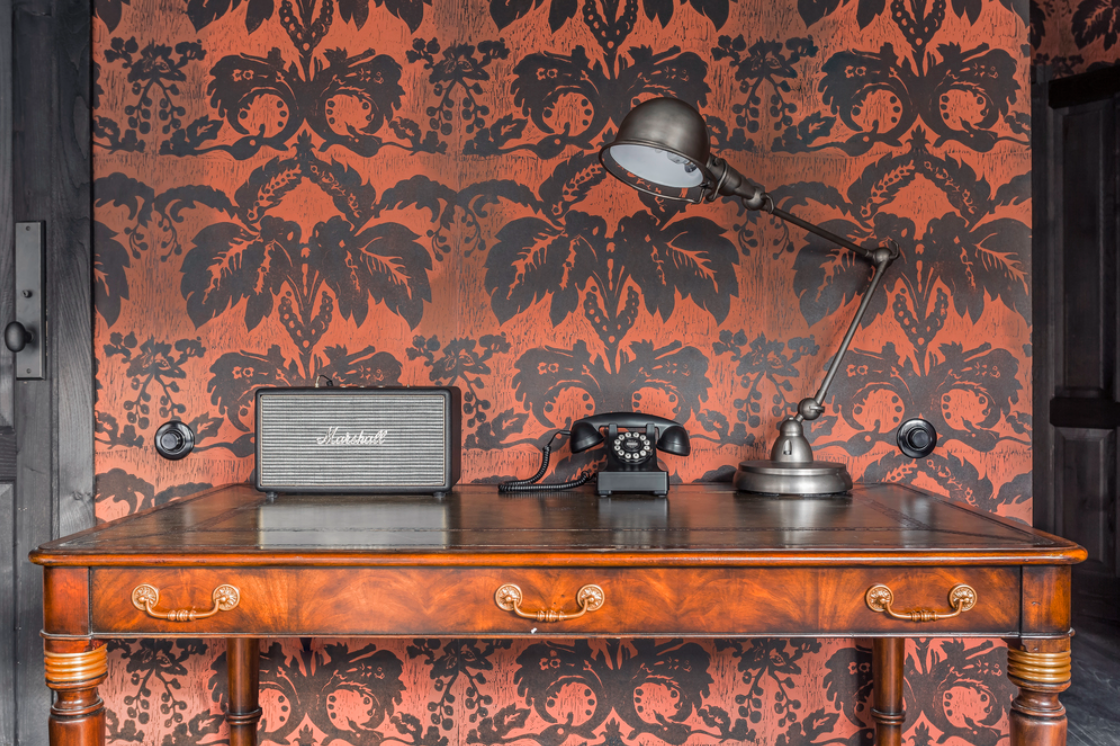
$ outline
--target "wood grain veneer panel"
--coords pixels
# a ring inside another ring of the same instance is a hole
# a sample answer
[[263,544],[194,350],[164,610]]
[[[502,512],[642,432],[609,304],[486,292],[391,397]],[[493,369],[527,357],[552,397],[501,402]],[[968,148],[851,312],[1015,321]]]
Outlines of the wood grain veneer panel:
[[[92,574],[94,634],[126,635],[355,635],[359,636],[422,635],[565,635],[731,635],[806,634],[839,635],[949,633],[1005,635],[1017,630],[1019,615],[1018,570],[1011,568],[888,568],[853,570],[818,568],[737,569],[731,568],[479,568],[96,568]],[[870,611],[863,600],[867,588],[879,581],[891,585],[899,607],[924,606],[947,610],[946,592],[958,582],[971,583],[981,598],[976,608],[956,619],[920,625],[898,621]],[[152,619],[130,604],[132,589],[144,582],[160,589],[159,609],[209,609],[212,590],[225,582],[241,589],[240,606],[207,619],[184,624]],[[493,593],[504,583],[517,583],[524,595],[523,609],[575,611],[577,589],[590,582],[601,586],[607,598],[603,608],[578,619],[550,624],[523,619],[496,607]]]

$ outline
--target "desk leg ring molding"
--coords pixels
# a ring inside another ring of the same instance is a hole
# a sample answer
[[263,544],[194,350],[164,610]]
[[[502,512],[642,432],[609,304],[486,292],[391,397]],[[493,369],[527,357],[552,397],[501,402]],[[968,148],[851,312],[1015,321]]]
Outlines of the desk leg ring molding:
[[53,688],[69,687],[101,679],[106,676],[108,670],[107,659],[107,646],[101,645],[88,652],[72,653],[56,653],[49,651],[44,651],[46,682]]
[[98,687],[108,674],[107,647],[103,644],[98,644],[90,650],[76,653],[61,653],[50,650],[48,641],[44,650],[46,682],[56,695],[50,709],[48,730],[51,743],[104,744],[105,714],[104,703],[98,692]]
[[[1009,718],[1012,746],[1043,744],[1065,744],[1068,728],[1065,709],[1059,701],[1059,695],[1070,686],[1071,662],[1070,651],[1031,652],[1014,647],[1015,643],[1010,643],[1008,651],[1008,679],[1020,689],[1012,704]],[[1068,638],[1064,643],[1068,648]]]

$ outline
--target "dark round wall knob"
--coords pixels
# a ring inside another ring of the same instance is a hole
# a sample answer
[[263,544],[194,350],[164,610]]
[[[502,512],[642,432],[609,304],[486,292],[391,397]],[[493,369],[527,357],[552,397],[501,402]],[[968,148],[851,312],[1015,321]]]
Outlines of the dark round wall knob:
[[899,429],[897,437],[898,446],[904,454],[913,458],[922,458],[933,452],[937,442],[937,434],[932,424],[922,419],[912,419],[902,424]]
[[16,353],[20,352],[29,344],[33,341],[33,336],[31,332],[18,321],[13,321],[6,326],[4,334],[5,345],[11,352]]
[[189,426],[177,420],[172,420],[160,426],[155,435],[155,446],[158,453],[163,457],[170,460],[176,460],[181,459],[190,453],[194,446],[195,436]]

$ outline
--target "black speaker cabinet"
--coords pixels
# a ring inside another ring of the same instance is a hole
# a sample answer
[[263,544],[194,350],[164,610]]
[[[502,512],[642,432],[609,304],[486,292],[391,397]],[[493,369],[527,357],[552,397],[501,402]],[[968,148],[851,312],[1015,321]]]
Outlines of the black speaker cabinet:
[[461,393],[456,387],[332,388],[267,388],[256,391],[256,488],[264,492],[337,493],[446,493],[460,477],[461,435]]

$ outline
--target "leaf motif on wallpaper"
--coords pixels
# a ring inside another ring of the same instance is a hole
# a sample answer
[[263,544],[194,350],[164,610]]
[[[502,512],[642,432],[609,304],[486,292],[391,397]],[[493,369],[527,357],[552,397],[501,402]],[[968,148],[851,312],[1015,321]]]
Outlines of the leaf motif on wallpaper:
[[[798,0],[797,6],[800,15],[807,26],[812,25],[833,13],[841,7],[849,5],[852,0]],[[885,8],[887,0],[858,0],[857,13],[857,18],[860,28],[866,28]]]
[[[220,20],[240,6],[242,0],[186,0],[186,14],[197,32]],[[405,22],[411,32],[415,32],[423,21],[425,5],[430,6],[433,0],[372,0],[376,7],[384,7],[389,13]],[[251,35],[265,22],[272,18],[275,8],[275,0],[246,0],[245,29]],[[338,14],[345,23],[353,22],[356,29],[362,29],[368,19],[370,11],[370,0],[338,0]],[[326,11],[329,18],[334,6],[333,0],[319,0],[322,11]],[[281,1],[281,19],[292,13],[291,3]],[[314,8],[314,0],[309,3],[301,3],[301,11],[306,11]],[[99,4],[105,2],[117,2],[121,0],[98,0]]]
[[1120,9],[1110,0],[1080,0],[1073,14],[1072,21],[1072,28],[1074,39],[1079,49],[1083,49],[1098,41],[1103,40],[1103,47],[1106,51],[1116,44],[1120,30]]
[[571,229],[562,231],[540,218],[522,218],[505,225],[497,235],[497,242],[489,251],[487,258],[486,289],[491,295],[491,305],[500,322],[505,322],[547,297],[550,302],[550,317],[555,327],[577,308],[580,292],[591,277],[594,255],[590,240],[605,233],[605,220],[582,213],[570,215]]
[[[817,183],[799,184],[773,189],[774,198],[782,207],[816,202],[851,216],[856,222],[840,220],[830,222],[834,231],[860,241],[892,239],[903,249],[884,280],[884,288],[897,291],[890,310],[923,362],[944,325],[951,303],[957,312],[977,321],[991,298],[1024,316],[1029,312],[1029,257],[1022,248],[1029,246],[1030,230],[1026,224],[1011,218],[992,218],[1001,206],[1022,203],[1027,197],[1027,176],[1017,176],[998,188],[993,199],[991,186],[965,162],[930,154],[924,131],[917,127],[911,135],[909,150],[870,163],[848,189],[847,202]],[[794,286],[799,294],[803,316],[813,324],[854,300],[870,276],[868,264],[811,236],[796,256]],[[920,177],[937,187],[956,211],[928,221],[925,234],[920,236],[913,221],[887,212],[906,186]],[[883,313],[889,298],[886,293],[872,298],[865,325]]]
[[122,300],[129,300],[129,289],[126,268],[130,267],[129,251],[115,238],[119,235],[99,221],[93,221],[93,241],[97,248],[93,260],[93,273],[94,307],[110,328],[114,325],[119,315]]
[[647,310],[667,322],[673,313],[677,294],[706,311],[718,322],[724,322],[730,310],[731,298],[738,296],[738,284],[735,267],[739,262],[738,252],[724,236],[724,229],[707,218],[689,217],[661,225],[648,213],[638,213],[621,219],[614,240],[618,253],[626,257],[626,269],[638,286]]
[[[945,0],[934,0],[927,5],[913,0],[891,0],[892,20],[904,30],[924,32],[927,38],[940,29],[944,19],[946,5]],[[811,25],[834,13],[842,7],[848,6],[853,0],[798,0],[798,10],[806,25]],[[857,21],[861,29],[865,28],[886,9],[886,0],[857,0]],[[960,18],[967,19],[972,26],[978,21],[983,5],[983,0],[952,0],[952,10]],[[1028,20],[1025,0],[999,0],[1000,5],[1019,16],[1026,25]]]
[[[484,719],[467,737],[469,743],[500,744],[524,740],[547,746],[559,746],[574,738],[590,743],[602,729],[621,737],[620,721],[630,729],[626,740],[648,735],[670,744],[680,744],[697,735],[725,739],[754,737],[743,722],[708,715],[705,719],[708,726],[723,727],[713,733],[686,723],[694,714],[709,715],[702,702],[714,680],[708,672],[710,659],[706,649],[695,643],[678,640],[658,641],[636,639],[625,641],[610,640],[593,647],[588,641],[534,643],[518,656],[514,680],[526,706],[511,705]],[[530,726],[531,715],[543,722],[543,726]],[[577,700],[560,705],[560,697]]]
[[[403,734],[408,730],[396,713],[406,686],[402,681],[403,663],[395,654],[371,644],[359,648],[342,643],[326,642],[312,646],[311,639],[302,639],[295,651],[287,652],[281,643],[272,642],[260,658],[260,690],[263,698],[272,698],[280,705],[274,712],[278,721],[263,718],[259,728],[261,741],[288,742],[307,719],[324,735],[323,743],[334,742],[377,745],[386,739],[396,743],[437,745],[431,740],[405,740],[384,735],[388,720]],[[223,653],[214,662],[208,685],[214,700],[223,709],[227,708],[226,679],[227,654]]]
[[[809,129],[801,124],[788,126],[774,146],[777,151],[810,152],[835,147],[855,156],[866,152],[878,143],[899,146],[902,138],[920,118],[937,137],[933,143],[937,148],[950,141],[960,142],[975,151],[988,152],[1000,141],[1026,142],[999,131],[1001,121],[1008,122],[1011,104],[1017,100],[1016,61],[1007,51],[983,44],[966,51],[958,44],[940,44],[936,54],[914,55],[918,62],[899,58],[891,44],[883,44],[878,52],[844,51],[831,56],[823,65],[822,99],[833,115],[809,114],[816,124]],[[853,133],[845,139],[817,142],[831,133],[835,115]],[[870,113],[889,107],[886,122]]]
[[[797,294],[802,315],[809,323],[815,325],[863,296],[874,270],[868,261],[848,250],[826,240],[810,236],[794,261],[794,289]],[[842,220],[829,220],[820,222],[822,228],[862,243],[866,235],[862,229],[850,222]],[[887,309],[887,293],[877,293],[870,300],[861,327],[866,328]],[[883,281],[884,288],[891,287],[898,280],[887,275]]]
[[[615,233],[609,236],[604,219],[569,208],[552,221],[534,217],[517,219],[502,228],[487,258],[486,290],[491,294],[491,306],[502,323],[548,298],[551,322],[557,327],[577,308],[581,294],[585,295],[584,314],[592,323],[611,357],[635,321],[636,303],[643,299],[648,312],[668,321],[675,308],[675,298],[678,293],[721,322],[728,314],[732,297],[738,296],[737,249],[723,235],[725,230],[706,218],[686,218],[662,223],[644,211],[621,219]],[[575,204],[588,192],[583,187],[582,155],[565,165],[566,204]],[[559,185],[550,180],[542,188],[542,195],[560,192]]]
[[[451,201],[447,188],[437,189],[420,204],[409,189],[388,190],[389,203],[375,204],[376,191],[347,165],[319,160],[312,151],[309,136],[301,136],[294,158],[275,159],[255,170],[236,192],[237,204],[226,209],[242,222],[217,222],[199,230],[183,260],[181,289],[190,317],[197,327],[244,305],[245,326],[250,331],[275,314],[279,299],[279,320],[295,344],[301,361],[296,378],[312,381],[324,363],[315,350],[337,312],[343,318],[363,326],[370,312],[370,301],[416,328],[431,297],[429,274],[434,266],[429,251],[416,240],[420,237],[401,224],[385,220],[371,225],[370,221],[392,209],[420,206],[439,212],[438,194]],[[268,214],[284,208],[286,196],[299,184],[309,182],[327,194],[341,214],[316,224],[310,237],[304,240],[300,225]]]
[[1028,226],[1014,219],[998,219],[972,226],[957,215],[948,214],[942,218],[931,220],[927,228],[922,257],[947,284],[957,312],[977,322],[984,309],[986,295],[999,300],[1025,318],[1031,313],[1028,296],[1031,273],[1030,256],[1031,230]]
[[424,304],[432,300],[428,277],[433,264],[428,251],[415,240],[419,236],[400,224],[383,223],[355,232],[349,223],[339,217],[334,217],[325,223],[318,224],[311,242],[311,255],[320,259],[313,265],[324,283],[334,291],[342,318],[352,318],[359,325],[364,324],[369,310],[369,300],[383,304],[387,310],[404,318],[414,329],[423,315]]
[[96,0],[93,4],[93,12],[94,16],[102,20],[110,32],[114,31],[119,24],[122,18],[124,5],[131,5],[131,0]]
[[[622,42],[633,28],[640,0],[583,0],[585,21],[593,32],[604,37],[604,41]],[[489,0],[491,17],[498,28],[502,29],[527,15],[544,4],[545,0]],[[709,19],[717,30],[725,24],[729,15],[730,4],[739,0],[687,0],[694,11]],[[549,0],[548,20],[551,31],[555,33],[569,20],[576,15],[581,0]],[[673,18],[676,0],[641,0],[642,9],[648,19],[657,21],[663,29]],[[680,0],[682,6],[686,0]]]

